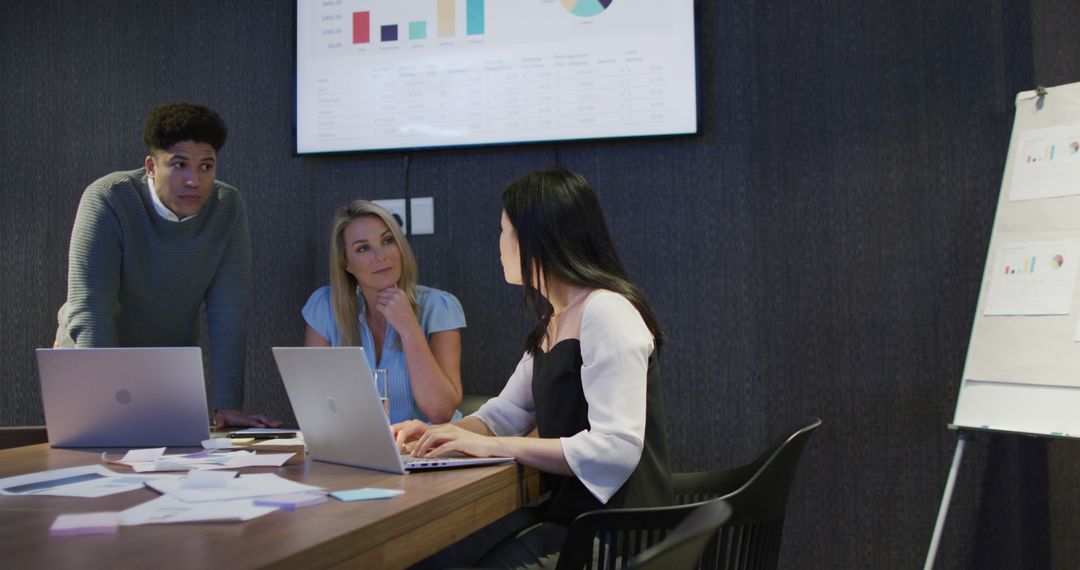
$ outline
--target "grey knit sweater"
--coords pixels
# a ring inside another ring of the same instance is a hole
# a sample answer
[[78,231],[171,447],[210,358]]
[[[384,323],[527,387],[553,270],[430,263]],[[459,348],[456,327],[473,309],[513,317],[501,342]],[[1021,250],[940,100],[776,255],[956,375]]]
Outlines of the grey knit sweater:
[[92,183],[83,193],[77,212],[70,244],[67,303],[59,311],[57,341],[63,347],[162,346],[198,346],[200,308],[205,300],[208,320],[213,409],[242,409],[246,347],[246,321],[251,289],[251,250],[243,200],[235,188],[216,180],[211,196],[195,218],[182,222],[166,221],[154,211],[144,169],[109,174]]

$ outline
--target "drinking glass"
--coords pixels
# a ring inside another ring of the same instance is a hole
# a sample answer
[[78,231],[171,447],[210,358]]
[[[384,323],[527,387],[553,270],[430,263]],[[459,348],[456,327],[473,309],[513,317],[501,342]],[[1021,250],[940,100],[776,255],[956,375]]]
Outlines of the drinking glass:
[[388,374],[388,369],[374,369],[373,374],[375,384],[381,403],[388,418],[390,414]]

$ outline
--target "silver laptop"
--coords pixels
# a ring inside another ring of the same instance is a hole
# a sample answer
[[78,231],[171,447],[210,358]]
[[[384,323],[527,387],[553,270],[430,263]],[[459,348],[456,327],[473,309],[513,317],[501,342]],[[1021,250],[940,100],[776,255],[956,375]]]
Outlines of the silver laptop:
[[510,462],[512,458],[472,457],[413,458],[399,453],[383,405],[380,401],[364,351],[359,347],[318,348],[310,347],[276,347],[272,350],[303,437],[312,459],[396,473],[426,469],[480,465]]
[[49,443],[53,447],[129,447],[200,446],[202,441],[209,438],[209,419],[201,349],[197,347],[170,347],[166,348],[121,348],[37,349],[36,353]]

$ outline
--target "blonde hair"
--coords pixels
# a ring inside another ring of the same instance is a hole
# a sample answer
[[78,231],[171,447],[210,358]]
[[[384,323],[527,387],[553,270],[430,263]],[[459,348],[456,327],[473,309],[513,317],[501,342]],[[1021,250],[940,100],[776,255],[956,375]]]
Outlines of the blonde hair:
[[401,274],[397,286],[406,293],[415,313],[419,313],[416,291],[418,268],[415,258],[398,222],[387,210],[367,200],[357,200],[336,209],[332,219],[330,235],[330,256],[329,271],[332,309],[339,332],[340,345],[345,346],[360,346],[358,322],[359,308],[358,282],[355,277],[347,271],[347,253],[343,232],[352,221],[365,216],[373,216],[382,220],[390,231],[400,252],[401,262]]

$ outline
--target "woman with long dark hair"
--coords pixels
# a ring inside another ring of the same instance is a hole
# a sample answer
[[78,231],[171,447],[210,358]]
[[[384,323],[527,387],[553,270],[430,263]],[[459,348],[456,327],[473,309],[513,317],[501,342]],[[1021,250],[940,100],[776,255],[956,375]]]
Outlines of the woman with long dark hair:
[[[515,516],[516,524],[541,523],[517,539],[500,545],[479,561],[482,565],[514,566],[553,562],[568,525],[580,513],[599,508],[661,506],[671,502],[666,433],[661,397],[658,353],[663,337],[657,318],[640,290],[630,281],[619,259],[595,194],[583,176],[561,169],[532,172],[514,182],[503,191],[500,251],[505,279],[522,287],[525,303],[538,321],[527,337],[523,357],[502,391],[474,414],[452,424],[426,426],[418,421],[395,425],[398,442],[417,456],[435,456],[454,451],[480,456],[510,456],[543,472],[551,497],[527,517]],[[538,437],[524,437],[536,427]]]

